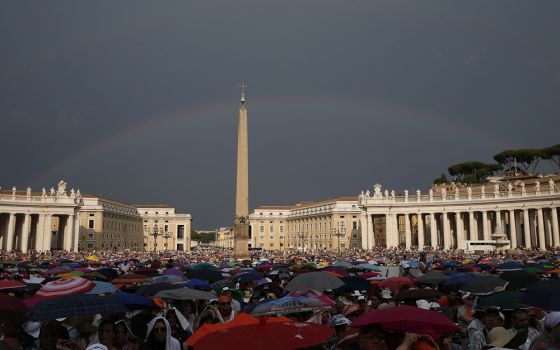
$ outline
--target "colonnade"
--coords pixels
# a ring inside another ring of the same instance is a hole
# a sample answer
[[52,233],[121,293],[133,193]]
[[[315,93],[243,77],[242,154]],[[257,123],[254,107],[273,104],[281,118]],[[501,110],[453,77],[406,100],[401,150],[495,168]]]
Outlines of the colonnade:
[[79,231],[79,217],[76,213],[70,214],[48,213],[12,212],[0,213],[0,248],[7,251],[18,250],[26,252],[30,249],[41,251],[53,249],[60,249],[77,251],[78,247]]

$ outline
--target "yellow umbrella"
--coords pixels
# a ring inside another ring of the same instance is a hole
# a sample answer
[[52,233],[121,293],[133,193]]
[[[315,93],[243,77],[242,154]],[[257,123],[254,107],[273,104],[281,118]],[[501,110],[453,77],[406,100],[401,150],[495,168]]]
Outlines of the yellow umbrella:
[[91,255],[87,257],[86,260],[99,261],[99,257],[94,255]]
[[85,272],[77,271],[69,271],[71,272],[67,272],[56,275],[56,277],[63,278],[79,277],[83,275],[84,273]]

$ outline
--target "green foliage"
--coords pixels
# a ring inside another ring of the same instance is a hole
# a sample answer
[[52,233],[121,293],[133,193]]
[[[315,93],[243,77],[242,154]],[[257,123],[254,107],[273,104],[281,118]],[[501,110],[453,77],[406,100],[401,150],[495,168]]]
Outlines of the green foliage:
[[502,169],[502,165],[498,164],[488,164],[478,161],[469,161],[451,165],[448,169],[449,174],[454,177],[456,182],[467,183],[479,183],[483,179]]
[[527,171],[532,167],[534,172],[535,171],[540,159],[544,158],[545,154],[544,149],[523,148],[519,149],[514,149],[506,150],[494,155],[494,159],[499,163],[511,167],[514,161],[522,165],[525,171]]
[[193,241],[197,241],[201,243],[208,243],[215,240],[215,233],[213,232],[197,232],[193,230],[191,232],[191,240]]
[[560,144],[558,144],[542,149],[542,158],[545,159],[550,160],[555,164],[559,171],[560,171]]
[[448,182],[448,180],[445,174],[443,172],[440,177],[437,178],[432,182],[437,185],[438,184],[444,184]]

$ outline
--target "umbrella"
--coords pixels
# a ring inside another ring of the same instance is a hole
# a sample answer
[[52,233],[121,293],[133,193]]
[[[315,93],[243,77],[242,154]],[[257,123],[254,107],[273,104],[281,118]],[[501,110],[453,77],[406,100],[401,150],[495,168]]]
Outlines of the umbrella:
[[203,270],[217,270],[215,266],[209,263],[204,262],[192,266],[191,269],[196,271]]
[[319,300],[324,304],[330,306],[334,306],[336,305],[334,301],[332,300],[327,296],[321,292],[310,289],[306,289],[302,290],[299,290],[291,292],[285,296],[288,297],[302,297],[315,298]]
[[342,277],[341,279],[344,283],[347,286],[353,289],[354,290],[365,291],[363,290],[367,291],[371,288],[371,284],[368,281],[361,277],[357,276],[350,276],[346,277]]
[[[259,318],[253,317],[245,313],[241,313],[236,317],[227,323],[205,324],[196,330],[196,331],[186,342],[187,347],[191,347],[196,346],[197,341],[201,338],[211,333],[225,329],[227,329],[238,326],[249,325],[257,325],[263,318]],[[267,320],[267,322],[286,322],[290,323],[295,321],[283,316],[278,316],[276,317],[272,317]]]
[[209,282],[213,282],[224,279],[224,278],[220,272],[214,269],[215,270],[209,269],[205,269],[207,270],[197,270],[187,271],[186,276],[190,279],[195,279],[204,280]]
[[212,289],[212,288],[208,282],[208,281],[196,279],[194,279],[184,284],[186,286],[190,288],[197,289],[208,290]]
[[176,289],[182,288],[180,286],[172,284],[165,282],[160,282],[162,283],[157,283],[149,285],[145,285],[139,288],[138,289],[135,293],[135,294],[142,295],[149,295],[151,296],[156,294],[162,291]]
[[289,291],[304,289],[312,289],[320,291],[323,291],[327,289],[335,289],[343,285],[344,283],[342,280],[332,275],[327,272],[317,271],[319,272],[310,272],[298,275],[294,278],[286,285],[285,289]]
[[399,292],[404,286],[414,287],[415,285],[413,281],[409,278],[405,277],[392,277],[382,281],[379,283],[379,287],[384,288],[388,288],[395,294]]
[[371,264],[367,263],[364,263],[357,265],[357,267],[368,271],[373,271],[380,272],[381,270],[378,266]]
[[433,285],[437,285],[442,282],[446,281],[449,277],[445,273],[438,271],[431,271],[417,278],[416,281],[417,283],[421,283]]
[[476,295],[487,295],[491,294],[495,292],[497,288],[505,288],[508,282],[499,277],[492,275],[489,275],[467,281],[460,289],[463,292],[467,292]]
[[204,291],[194,289],[186,288],[177,289],[161,291],[154,296],[159,297],[166,299],[183,300],[208,300],[215,299],[216,295],[212,293]]
[[82,277],[87,278],[91,280],[98,280],[107,281],[108,279],[108,277],[104,274],[101,273],[97,271],[92,271],[84,274]]
[[36,292],[36,296],[44,298],[52,298],[71,295],[76,294],[84,293],[91,290],[94,286],[93,282],[87,279],[79,277],[72,278],[65,278],[52,281],[47,283]]
[[339,261],[332,265],[335,267],[347,268],[351,268],[354,266],[351,263],[343,261]]
[[531,285],[535,284],[540,280],[536,276],[526,271],[520,270],[513,271],[508,271],[504,272],[499,276],[504,280],[509,282],[507,286],[507,290],[520,290],[526,288]]
[[108,282],[97,281],[93,281],[94,285],[95,285],[93,289],[92,289],[86,294],[109,294],[114,293],[118,290],[117,289],[112,283]]
[[106,276],[110,279],[114,279],[115,278],[119,275],[117,271],[113,269],[109,268],[102,268],[98,270],[96,270],[97,272]]
[[246,270],[248,271],[243,271],[233,277],[234,282],[242,283],[252,281],[257,281],[263,278],[262,274],[255,270]]
[[285,298],[273,299],[257,304],[252,308],[251,315],[256,316],[284,315],[289,314],[304,312],[324,310],[331,307],[327,305],[322,301],[316,298],[300,297],[283,297]]
[[350,275],[347,270],[344,269],[344,268],[332,266],[328,266],[328,267],[322,269],[321,271],[329,272],[333,274],[338,277],[338,276],[343,277],[350,276]]
[[127,308],[132,310],[139,309],[151,309],[156,307],[156,305],[151,298],[146,296],[128,293],[117,293],[113,295],[120,300],[119,301],[123,303]]
[[537,284],[528,288],[526,294],[521,298],[519,302],[523,304],[538,307],[548,311],[560,311],[560,280],[556,280],[550,282]]
[[0,294],[0,323],[19,323],[23,318],[28,309],[26,305],[22,301],[16,297],[4,294]]
[[183,276],[184,274],[180,269],[174,268],[168,268],[162,273],[165,275],[170,275]]
[[93,261],[98,261],[100,260],[98,256],[93,255],[89,255],[91,256],[86,257],[86,260]]
[[440,294],[437,290],[424,288],[419,288],[413,289],[404,290],[400,292],[395,296],[394,300],[398,302],[399,301],[407,301],[412,300],[425,299],[434,298],[440,295]]
[[159,283],[163,282],[174,283],[180,282],[185,280],[186,279],[182,276],[174,275],[155,275],[157,276],[148,277],[145,282],[146,283],[148,284],[153,283]]
[[460,329],[443,314],[438,312],[405,305],[403,305],[365,313],[359,317],[352,323],[351,327],[360,327],[372,324],[377,324],[387,331],[391,331],[412,332],[420,334],[426,334],[435,339],[445,333],[458,331]]
[[294,349],[305,348],[314,345],[319,344],[333,336],[333,329],[320,324],[310,323],[279,322],[274,318],[261,318],[258,324],[254,324],[229,327],[209,334],[200,338],[194,347],[196,350],[213,349],[228,349],[235,350],[239,349],[266,350]]
[[468,281],[476,278],[474,274],[469,273],[459,272],[457,273],[453,273],[449,275],[447,280],[444,282],[442,287],[445,289],[450,289],[459,287]]
[[123,313],[128,311],[124,304],[114,295],[104,296],[89,294],[78,294],[69,296],[62,298],[55,298],[43,301],[36,305],[28,314],[30,320],[33,321],[54,320],[54,319],[80,315],[92,315],[102,313]]
[[6,281],[2,280],[4,281],[0,281],[0,290],[10,290],[24,288],[26,287],[26,284],[22,282],[16,281]]
[[60,266],[62,267],[58,267],[52,268],[48,270],[43,274],[45,275],[56,275],[58,274],[67,272],[71,270],[71,268],[66,266]]
[[525,271],[533,274],[537,274],[546,272],[544,268],[543,269],[540,265],[534,264],[526,264],[523,269]]
[[147,277],[147,276],[139,274],[131,274],[125,275],[121,277],[113,279],[112,282],[114,284],[132,284],[143,283]]
[[496,270],[501,271],[511,271],[522,270],[523,268],[523,264],[511,261],[497,265],[496,268]]
[[523,292],[507,291],[503,291],[487,297],[482,298],[477,302],[476,307],[477,309],[492,308],[499,308],[505,310],[513,310],[522,308],[526,307],[518,301],[526,294]]

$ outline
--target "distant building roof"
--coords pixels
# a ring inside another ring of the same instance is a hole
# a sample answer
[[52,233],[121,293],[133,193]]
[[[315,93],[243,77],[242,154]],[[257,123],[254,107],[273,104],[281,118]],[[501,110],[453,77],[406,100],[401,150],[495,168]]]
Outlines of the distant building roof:
[[173,207],[168,205],[162,204],[134,204],[136,205],[131,205],[137,208],[173,208]]

